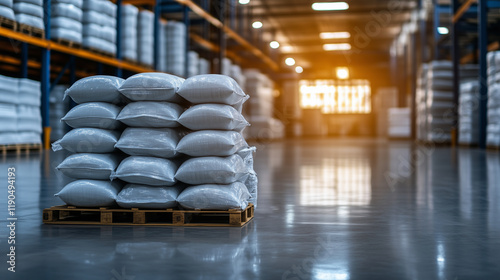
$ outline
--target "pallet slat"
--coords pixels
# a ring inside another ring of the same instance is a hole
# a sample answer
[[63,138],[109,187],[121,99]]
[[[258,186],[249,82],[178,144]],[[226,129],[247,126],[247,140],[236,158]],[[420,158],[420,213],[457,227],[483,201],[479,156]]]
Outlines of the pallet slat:
[[8,28],[9,29],[13,30],[17,30],[17,22],[11,19],[10,19],[3,17],[0,16],[0,27]]
[[226,211],[212,210],[184,210],[168,209],[162,210],[142,209],[134,208],[130,209],[114,208],[81,208],[70,206],[56,206],[49,208],[43,210],[43,221],[45,224],[88,225],[119,225],[168,226],[213,226],[242,227],[253,219],[254,215],[254,207],[252,203],[244,210],[230,210]]
[[15,151],[18,155],[22,153],[23,151],[27,154],[29,154],[31,150],[42,150],[42,145],[38,143],[39,144],[16,144],[4,145],[0,145],[0,150],[2,151],[2,155],[6,155],[8,151]]
[[45,30],[32,26],[24,24],[18,24],[17,27],[17,31],[24,34],[29,35],[33,37],[36,37],[44,39],[45,37]]

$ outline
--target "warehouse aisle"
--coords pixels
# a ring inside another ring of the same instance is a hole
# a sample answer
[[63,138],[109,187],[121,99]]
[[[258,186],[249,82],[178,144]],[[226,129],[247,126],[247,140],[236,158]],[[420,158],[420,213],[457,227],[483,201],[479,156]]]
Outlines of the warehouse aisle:
[[[0,158],[0,181],[7,182],[6,169],[14,164],[17,170],[17,262],[15,279],[290,279],[487,279],[499,274],[500,241],[500,156],[495,152],[482,150],[423,147],[413,149],[411,143],[353,139],[343,140],[326,139],[322,140],[290,140],[282,142],[259,143],[254,166],[260,178],[259,204],[255,220],[243,228],[211,228],[46,226],[41,224],[41,209],[62,203],[52,195],[63,187],[65,179],[52,171],[64,157],[63,153]],[[0,231],[2,252],[7,250],[6,188],[0,202],[2,224]],[[1,279],[12,277],[5,268],[0,271]]]

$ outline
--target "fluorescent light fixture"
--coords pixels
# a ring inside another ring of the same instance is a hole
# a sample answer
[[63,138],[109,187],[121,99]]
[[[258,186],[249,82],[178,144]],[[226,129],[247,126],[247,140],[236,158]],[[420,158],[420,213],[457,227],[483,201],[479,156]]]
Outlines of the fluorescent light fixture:
[[348,79],[349,77],[349,69],[346,67],[337,67],[336,70],[336,74],[338,79]]
[[346,2],[317,2],[312,4],[312,9],[318,11],[323,11],[342,10],[346,10],[350,7],[349,6]]
[[284,45],[281,47],[281,51],[286,53],[293,52],[294,50],[294,48],[292,46],[288,45]]
[[250,0],[239,0],[239,3],[243,5],[249,4],[250,2]]
[[350,33],[348,32],[321,32],[320,34],[320,38],[323,39],[341,39],[350,38]]
[[351,45],[348,43],[340,43],[336,44],[325,44],[323,45],[323,49],[326,51],[334,51],[349,50],[351,49]]
[[252,27],[255,29],[259,29],[263,27],[263,23],[259,21],[256,21],[252,23]]
[[295,60],[293,58],[289,57],[290,58],[286,58],[285,63],[286,65],[291,66],[295,65]]
[[270,47],[273,49],[275,49],[279,48],[280,45],[279,42],[275,41],[271,41],[270,43]]
[[446,27],[438,27],[437,30],[438,28],[438,33],[442,35],[448,34],[449,33],[449,29]]
[[299,74],[303,72],[303,68],[300,66],[296,66],[295,69],[296,73],[300,73]]

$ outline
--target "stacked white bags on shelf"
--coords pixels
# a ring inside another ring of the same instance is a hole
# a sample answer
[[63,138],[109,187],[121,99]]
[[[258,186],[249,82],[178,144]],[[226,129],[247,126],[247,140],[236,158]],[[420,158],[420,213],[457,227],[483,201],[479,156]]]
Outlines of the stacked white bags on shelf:
[[76,180],[68,184],[56,195],[67,204],[82,207],[98,207],[114,205],[116,198],[122,187],[121,183],[117,181],[110,182],[110,177],[120,163],[121,155],[115,151],[115,145],[120,137],[122,124],[116,119],[121,110],[120,105],[124,100],[118,89],[123,84],[123,79],[110,76],[93,76],[79,80],[66,91],[65,96],[70,96],[78,105],[69,111],[62,120],[74,129],[70,131],[61,139],[52,144],[53,151],[66,150],[72,153],[56,168],[65,175]]
[[180,138],[179,125],[178,120],[184,108],[178,104],[183,101],[176,93],[184,80],[176,76],[163,73],[141,73],[128,78],[120,88],[120,92],[132,102],[124,107],[117,119],[127,126],[115,147],[130,156],[122,160],[116,171],[111,175],[111,179],[119,179],[128,183],[117,197],[117,203],[122,207],[128,208],[132,207],[143,208],[170,208],[177,205],[176,199],[183,187],[176,182],[175,176],[178,166],[176,146]]
[[4,1],[0,1],[0,17],[6,18],[14,21],[16,20],[13,8],[13,1],[11,0],[2,0]]
[[478,144],[478,118],[479,114],[478,110],[479,102],[479,83],[476,76],[476,81],[470,81],[464,82],[460,84],[459,111],[459,126],[458,135],[460,144]]
[[0,75],[0,123],[2,124],[0,128],[0,145],[15,144],[37,144],[41,143],[41,136],[42,128],[40,108],[40,103],[41,91],[39,82],[27,79],[17,79]]
[[242,72],[242,70],[240,66],[235,64],[232,64],[230,68],[230,74],[229,76],[233,78],[242,88],[245,88],[245,85],[246,79]]
[[49,112],[51,131],[51,136],[50,134],[51,143],[63,137],[66,132],[66,124],[63,122],[61,120],[68,111],[69,109],[69,99],[63,100],[64,96],[64,93],[69,86],[63,85],[57,85],[51,90],[49,99],[50,105],[50,114]]
[[487,114],[488,118],[487,133],[487,145],[494,147],[500,147],[500,52],[498,51],[488,53],[487,58],[488,64],[488,68],[487,72],[488,76],[487,83],[488,81],[488,95]]
[[18,79],[18,100],[16,111],[17,109],[17,143],[41,143],[42,126],[41,111],[41,90],[40,83],[41,82],[27,79]]
[[177,75],[182,76],[186,75],[185,63],[186,47],[186,40],[187,32],[185,24],[181,22],[172,21],[168,21],[166,25],[167,64],[167,72]]
[[249,104],[244,111],[247,118],[252,125],[248,130],[248,137],[254,139],[258,138],[271,139],[276,139],[284,137],[284,126],[281,121],[273,118],[274,108],[273,83],[267,76],[254,69],[248,69],[244,71],[245,81],[245,91],[251,98]]
[[77,43],[82,43],[82,32],[83,26],[82,24],[83,14],[82,10],[83,0],[51,0],[51,38],[56,39],[61,39]]
[[139,12],[138,21],[138,61],[143,64],[151,66],[154,61],[154,13],[144,10]]
[[207,59],[201,58],[199,59],[198,68],[198,74],[201,75],[206,74],[210,74],[210,63]]
[[189,51],[188,54],[189,59],[188,60],[188,66],[187,77],[191,77],[194,76],[199,75],[199,64],[200,60],[199,55],[197,52],[193,51]]
[[427,119],[428,135],[427,140],[433,142],[445,143],[451,141],[451,131],[456,121],[453,112],[454,105],[453,100],[453,80],[452,63],[449,61],[432,61],[429,65],[427,83]]
[[253,154],[254,148],[250,148],[240,132],[249,125],[241,113],[242,104],[249,98],[232,78],[221,75],[199,75],[187,79],[180,88],[179,94],[193,105],[180,116],[179,123],[185,127],[194,131],[182,138],[177,146],[177,151],[191,157],[180,166],[175,176],[178,180],[191,185],[181,192],[177,200],[182,207],[189,209],[213,209],[224,210],[237,208],[245,210],[249,201],[255,204],[257,197],[257,178],[253,168]]
[[388,108],[388,121],[389,125],[388,132],[388,138],[409,138],[411,135],[411,131],[410,108],[406,107],[407,108]]
[[159,40],[158,47],[158,52],[157,69],[155,70],[162,72],[166,72],[167,70],[167,41],[166,37],[167,31],[167,26],[166,22],[162,21],[160,21],[160,26],[159,35],[160,35],[158,39]]
[[122,58],[127,59],[134,61],[137,61],[138,59],[137,47],[138,43],[137,39],[138,15],[139,12],[137,7],[129,4],[124,4],[126,5],[122,5],[121,14],[121,52]]
[[416,102],[417,118],[417,139],[421,141],[426,141],[428,133],[427,132],[427,78],[428,64],[422,64],[417,82]]
[[12,7],[15,13],[15,19],[18,23],[38,28],[43,30],[45,29],[44,20],[44,15],[43,0],[14,0],[12,6],[12,1],[2,1],[4,5],[0,6],[0,11],[4,11],[5,17],[10,18],[11,15],[8,9],[2,8],[1,7]]
[[83,41],[82,45],[85,47],[113,55],[116,55],[116,11],[117,9],[115,4],[106,0],[91,0],[83,2]]
[[0,127],[0,145],[15,144],[17,143],[17,108],[16,110],[18,95],[18,79],[0,75],[0,123],[2,124]]

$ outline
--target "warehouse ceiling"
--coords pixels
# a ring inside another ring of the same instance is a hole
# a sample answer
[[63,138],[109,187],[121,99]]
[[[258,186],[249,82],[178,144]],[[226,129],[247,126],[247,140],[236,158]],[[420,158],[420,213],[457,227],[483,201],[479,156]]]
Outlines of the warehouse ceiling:
[[[395,1],[391,0],[352,0],[346,1],[349,5],[349,9],[341,11],[313,11],[311,4],[321,1],[301,0],[251,0],[248,5],[255,20],[259,20],[264,23],[263,30],[266,38],[273,38],[281,43],[280,50],[284,57],[293,57],[299,65],[316,72],[331,72],[332,67],[339,66],[349,66],[374,65],[387,66],[390,47],[394,39],[399,33],[404,22],[409,21],[411,12],[417,5],[416,1],[408,0]],[[352,46],[350,51],[324,51],[323,44],[348,43]],[[320,39],[320,32],[350,32],[350,38],[336,39]]]

